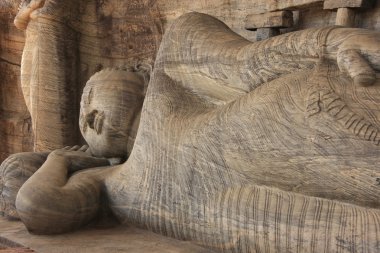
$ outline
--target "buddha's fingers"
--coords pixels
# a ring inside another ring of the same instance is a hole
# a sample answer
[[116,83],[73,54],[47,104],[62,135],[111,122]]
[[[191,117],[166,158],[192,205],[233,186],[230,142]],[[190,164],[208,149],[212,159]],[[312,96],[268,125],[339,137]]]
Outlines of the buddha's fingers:
[[86,152],[88,150],[89,146],[87,145],[83,145],[78,151]]
[[76,151],[80,150],[81,147],[78,145],[73,146],[70,150],[69,148],[69,151]]

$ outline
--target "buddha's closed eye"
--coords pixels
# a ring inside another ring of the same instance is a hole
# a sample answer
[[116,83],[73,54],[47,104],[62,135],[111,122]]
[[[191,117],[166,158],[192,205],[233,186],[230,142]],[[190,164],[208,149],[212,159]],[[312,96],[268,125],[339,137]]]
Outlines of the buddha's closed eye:
[[100,134],[102,130],[103,123],[104,117],[104,112],[100,112],[97,110],[92,110],[90,113],[85,116],[85,120],[87,124],[91,129],[95,130],[97,134]]

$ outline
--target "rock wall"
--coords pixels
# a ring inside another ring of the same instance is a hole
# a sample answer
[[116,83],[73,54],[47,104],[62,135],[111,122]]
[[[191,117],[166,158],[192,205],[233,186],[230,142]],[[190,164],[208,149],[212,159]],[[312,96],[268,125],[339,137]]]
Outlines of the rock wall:
[[22,50],[24,45],[24,37],[23,32],[17,30],[13,24],[13,19],[17,9],[18,2],[3,1],[0,5],[0,137],[1,141],[0,150],[0,161],[4,160],[9,154],[14,153],[31,150],[33,146],[32,139],[32,133],[30,116],[25,105],[22,93],[20,87],[20,66]]
[[[73,18],[69,26],[80,34],[80,42],[78,56],[80,63],[78,86],[78,93],[82,90],[85,83],[92,74],[105,67],[127,65],[131,65],[142,62],[153,63],[161,40],[162,35],[172,21],[177,17],[187,12],[194,11],[210,14],[222,20],[236,32],[252,41],[256,40],[256,32],[245,30],[245,20],[247,15],[286,9],[293,11],[295,25],[291,28],[281,30],[282,33],[312,27],[318,27],[335,24],[336,11],[323,10],[323,0],[290,0],[286,1],[272,0],[195,0],[191,1],[175,0],[133,0],[129,1],[117,0],[88,0],[82,1],[78,5],[80,9],[78,17]],[[5,0],[0,3],[0,88],[1,92],[0,103],[0,134],[2,141],[0,148],[0,160],[4,159],[8,154],[23,151],[29,151],[33,149],[33,139],[30,118],[25,105],[20,88],[20,66],[22,50],[25,38],[23,32],[16,29],[13,24],[13,19],[17,11],[20,0]],[[380,0],[376,0],[375,6],[368,10],[356,10],[355,21],[356,26],[380,31]],[[79,106],[79,101],[74,101],[73,106]],[[73,143],[82,141],[78,139],[69,141]]]

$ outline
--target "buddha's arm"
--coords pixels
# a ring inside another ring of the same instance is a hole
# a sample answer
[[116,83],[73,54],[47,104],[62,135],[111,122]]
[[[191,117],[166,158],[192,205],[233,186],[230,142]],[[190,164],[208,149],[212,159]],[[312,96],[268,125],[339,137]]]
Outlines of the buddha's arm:
[[90,221],[97,215],[100,205],[100,198],[102,183],[100,173],[83,172],[70,178],[68,177],[68,173],[83,168],[103,166],[109,164],[106,159],[95,158],[85,154],[81,151],[73,151],[59,150],[51,152],[46,161],[36,173],[22,186],[17,196],[16,203],[17,211],[21,219],[30,232],[38,234],[51,234],[67,232],[84,225]]
[[[337,61],[342,70],[348,71],[351,77],[366,76],[366,78],[358,78],[358,81],[373,81],[375,74],[365,61],[368,60],[372,63],[379,62],[380,57],[379,34],[374,32],[361,29],[352,29],[333,27],[304,30],[279,36],[260,42],[249,42],[232,31],[221,22],[207,15],[196,13],[191,13],[181,17],[171,27],[164,38],[157,60],[156,67],[162,67],[167,74],[174,79],[181,81],[186,85],[191,85],[203,78],[243,92],[248,92],[263,83],[274,79],[282,75],[305,69],[309,69],[315,66],[322,54],[327,58]],[[364,53],[366,60],[362,59],[359,53]],[[380,65],[374,63],[373,67],[380,69]]]

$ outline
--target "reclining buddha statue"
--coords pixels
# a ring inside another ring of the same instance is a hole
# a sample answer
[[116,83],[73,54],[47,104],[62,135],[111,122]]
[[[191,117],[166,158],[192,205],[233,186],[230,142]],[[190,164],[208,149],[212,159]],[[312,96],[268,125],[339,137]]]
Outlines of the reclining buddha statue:
[[[41,166],[19,189],[15,203],[17,213],[30,232],[40,234],[64,233],[82,227],[95,218],[102,205],[106,204],[120,223],[136,225],[170,237],[190,241],[223,252],[380,252],[380,166],[380,85],[375,72],[380,70],[380,34],[370,30],[335,27],[309,29],[278,36],[259,42],[250,42],[231,31],[225,24],[205,14],[188,13],[176,20],[164,35],[143,103],[135,97],[144,98],[145,82],[136,72],[118,69],[105,69],[94,75],[87,84],[82,95],[80,122],[81,132],[89,147],[65,148],[51,152]],[[123,164],[109,166],[104,157],[128,157]],[[121,89],[127,89],[129,96],[122,95]]]

